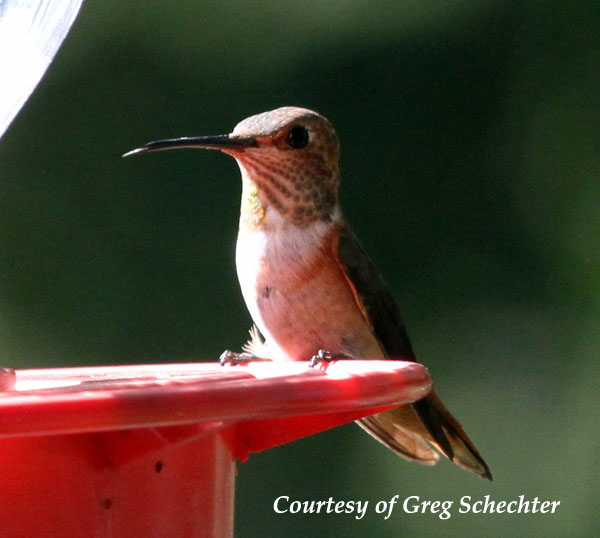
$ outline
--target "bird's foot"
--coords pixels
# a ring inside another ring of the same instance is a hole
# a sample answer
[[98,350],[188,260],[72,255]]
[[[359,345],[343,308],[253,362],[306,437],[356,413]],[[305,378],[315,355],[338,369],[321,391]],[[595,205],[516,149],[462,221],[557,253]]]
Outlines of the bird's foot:
[[242,364],[246,364],[252,362],[264,362],[271,361],[271,359],[259,357],[251,353],[245,352],[238,353],[227,350],[220,355],[219,361],[222,366],[229,365],[233,366]]
[[339,360],[347,360],[353,358],[343,353],[334,353],[321,349],[317,353],[317,354],[312,356],[309,363],[309,368],[314,368],[317,364],[322,363],[328,363],[332,361]]

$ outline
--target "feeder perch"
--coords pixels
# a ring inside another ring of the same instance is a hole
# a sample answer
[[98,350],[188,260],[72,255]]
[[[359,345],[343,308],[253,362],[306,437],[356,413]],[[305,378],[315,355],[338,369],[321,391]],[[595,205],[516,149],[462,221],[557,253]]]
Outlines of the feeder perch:
[[23,370],[0,369],[0,537],[5,538],[30,538],[37,535],[58,538],[133,538],[166,537],[189,538],[229,538],[233,536],[235,461],[246,461],[248,455],[358,419],[378,411],[420,399],[432,388],[426,369],[417,363],[396,361],[336,361],[313,369],[300,362],[254,363],[232,367],[209,363]]

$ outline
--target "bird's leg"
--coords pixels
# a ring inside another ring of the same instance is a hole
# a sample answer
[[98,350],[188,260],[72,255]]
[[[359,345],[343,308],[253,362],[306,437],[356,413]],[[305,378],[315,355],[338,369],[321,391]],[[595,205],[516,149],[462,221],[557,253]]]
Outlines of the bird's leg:
[[265,362],[273,360],[265,357],[269,353],[265,341],[256,325],[253,325],[249,331],[250,339],[247,343],[242,346],[242,352],[234,352],[227,350],[222,353],[219,359],[220,364],[223,366],[227,364],[232,365],[246,364],[250,362]]
[[309,363],[309,368],[314,368],[318,364],[322,362],[326,362],[327,363],[336,360],[348,360],[354,358],[350,356],[342,353],[334,353],[321,349],[317,353],[317,354],[312,356]]
[[267,358],[259,357],[251,353],[245,352],[233,352],[229,350],[225,350],[221,355],[219,359],[219,363],[223,366],[228,364],[233,366],[242,364],[246,364],[252,362],[267,362],[273,360]]

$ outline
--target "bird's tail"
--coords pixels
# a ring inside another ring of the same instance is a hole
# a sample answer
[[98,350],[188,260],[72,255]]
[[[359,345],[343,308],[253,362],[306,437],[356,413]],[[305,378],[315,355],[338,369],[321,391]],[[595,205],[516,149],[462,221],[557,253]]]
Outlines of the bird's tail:
[[389,410],[362,419],[357,423],[376,439],[404,458],[428,465],[434,465],[439,459],[438,453],[432,447],[463,468],[474,472],[484,479],[492,480],[489,468],[458,422],[445,407],[433,390],[427,397],[413,404]]

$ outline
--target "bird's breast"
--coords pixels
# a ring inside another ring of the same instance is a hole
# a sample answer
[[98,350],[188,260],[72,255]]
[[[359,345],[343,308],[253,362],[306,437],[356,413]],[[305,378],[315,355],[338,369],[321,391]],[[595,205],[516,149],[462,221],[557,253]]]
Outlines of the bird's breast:
[[293,360],[307,360],[320,349],[348,355],[375,358],[381,356],[381,351],[357,304],[351,289],[333,252],[337,230],[331,223],[319,222],[308,228],[289,226],[285,229],[255,230],[241,229],[238,236],[236,255],[237,272],[245,302],[254,321],[265,337],[268,348],[274,358]]

